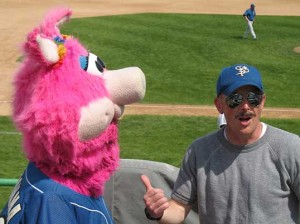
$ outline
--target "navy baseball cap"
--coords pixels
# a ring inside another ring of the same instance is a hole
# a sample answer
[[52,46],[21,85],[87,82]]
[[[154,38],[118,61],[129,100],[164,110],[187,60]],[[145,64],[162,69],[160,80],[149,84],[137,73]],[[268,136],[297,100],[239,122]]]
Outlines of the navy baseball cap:
[[243,64],[235,64],[235,65],[228,67],[224,68],[221,72],[218,79],[217,83],[216,90],[218,96],[223,93],[227,96],[237,89],[243,86],[250,85],[254,86],[260,90],[262,92],[263,92],[263,88],[261,76],[259,71],[254,67],[249,65]]

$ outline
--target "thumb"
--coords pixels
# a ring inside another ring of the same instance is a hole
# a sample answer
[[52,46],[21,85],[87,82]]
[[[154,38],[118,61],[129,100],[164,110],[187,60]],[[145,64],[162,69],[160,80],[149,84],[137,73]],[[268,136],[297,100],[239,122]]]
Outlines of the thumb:
[[148,191],[154,188],[152,186],[150,180],[146,175],[142,175],[141,178],[142,181],[146,189],[146,191]]

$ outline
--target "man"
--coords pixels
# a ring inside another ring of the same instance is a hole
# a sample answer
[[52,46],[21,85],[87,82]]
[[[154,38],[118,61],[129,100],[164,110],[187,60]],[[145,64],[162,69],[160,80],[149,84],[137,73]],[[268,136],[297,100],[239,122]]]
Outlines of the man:
[[247,38],[249,33],[250,32],[254,40],[255,38],[256,40],[256,35],[253,28],[253,23],[255,19],[256,15],[255,9],[255,5],[253,4],[251,4],[249,9],[247,9],[243,15],[247,22],[247,27],[245,32],[243,38]]
[[261,114],[266,100],[259,71],[254,67],[243,64],[238,64],[223,69],[218,79],[216,89],[217,95],[214,101],[217,110],[225,115],[227,125],[220,129],[196,140],[190,145],[182,162],[181,168],[174,186],[170,201],[165,197],[163,191],[152,187],[149,179],[145,174],[141,177],[146,189],[144,197],[146,215],[150,219],[160,220],[160,223],[182,223],[193,205],[197,202],[200,224],[213,224],[224,223],[228,224],[239,223],[255,224],[260,223],[284,224],[297,223],[299,215],[300,183],[300,138],[296,135],[271,126],[260,121]]

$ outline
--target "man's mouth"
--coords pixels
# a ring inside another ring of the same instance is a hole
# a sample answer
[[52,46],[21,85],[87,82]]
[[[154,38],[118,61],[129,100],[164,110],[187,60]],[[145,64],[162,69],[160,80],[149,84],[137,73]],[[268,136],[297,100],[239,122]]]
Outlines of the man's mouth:
[[237,119],[242,122],[247,122],[252,119],[253,116],[254,118],[255,114],[251,112],[243,112],[237,115],[236,116]]
[[240,117],[239,120],[242,121],[248,121],[252,118],[250,117]]

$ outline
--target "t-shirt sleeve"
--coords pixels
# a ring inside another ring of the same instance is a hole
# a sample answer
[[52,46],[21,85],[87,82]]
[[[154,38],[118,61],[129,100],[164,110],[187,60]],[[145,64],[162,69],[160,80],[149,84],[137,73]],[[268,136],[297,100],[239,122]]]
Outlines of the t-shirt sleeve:
[[190,146],[190,147],[186,153],[182,162],[182,166],[181,167],[171,195],[173,199],[180,202],[184,204],[189,204],[191,205],[195,203],[197,199],[197,183],[196,170],[195,157],[192,146]]
[[297,142],[297,144],[295,144],[295,151],[293,151],[292,155],[290,155],[290,163],[289,171],[291,178],[291,187],[293,191],[296,195],[299,201],[300,201],[300,138],[299,136],[295,136],[295,138],[296,138],[294,142]]
[[273,148],[276,148],[275,152],[278,157],[279,163],[288,184],[290,188],[299,200],[300,200],[300,138],[298,135],[292,134],[287,134],[286,132],[282,132],[281,134],[276,136],[276,147],[273,146]]
[[75,224],[77,223],[74,212],[72,210],[69,205],[60,195],[43,193],[43,195],[35,197],[26,205],[24,205],[24,211],[22,219],[22,223],[31,224],[41,223],[46,224],[54,223],[57,224],[61,224],[70,223]]

